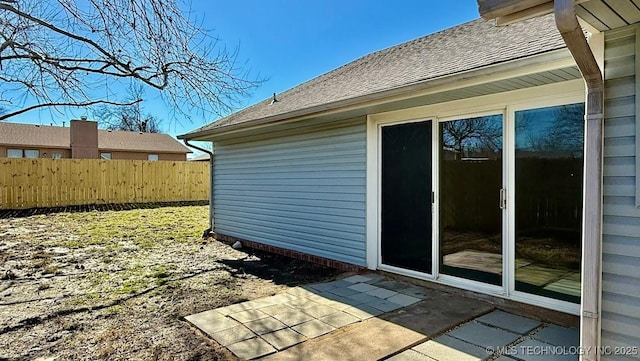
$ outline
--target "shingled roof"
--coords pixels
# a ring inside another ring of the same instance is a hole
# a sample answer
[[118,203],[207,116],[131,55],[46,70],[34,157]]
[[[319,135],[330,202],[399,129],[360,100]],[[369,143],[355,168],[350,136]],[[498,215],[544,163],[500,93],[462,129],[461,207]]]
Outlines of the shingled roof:
[[289,113],[312,108],[317,106],[365,96],[448,76],[467,71],[564,48],[565,45],[555,26],[553,15],[549,15],[498,28],[494,22],[479,19],[376,52],[372,53],[277,95],[278,102],[272,103],[271,99],[267,99],[212,123],[193,132],[200,132],[243,123],[250,125],[252,121],[277,116],[285,116]]
[[[98,130],[98,148],[102,150],[113,150],[166,153],[190,153],[191,151],[175,139],[166,134],[133,132],[127,131],[116,131]],[[70,149],[70,128],[66,127],[0,122],[0,144],[4,145]]]

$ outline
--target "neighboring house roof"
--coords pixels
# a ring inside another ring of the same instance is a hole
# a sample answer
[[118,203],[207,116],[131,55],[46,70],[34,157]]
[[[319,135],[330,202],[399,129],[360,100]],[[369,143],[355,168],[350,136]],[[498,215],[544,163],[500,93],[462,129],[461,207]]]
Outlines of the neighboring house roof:
[[144,151],[164,153],[192,153],[188,148],[167,134],[157,133],[150,133],[123,131],[118,131],[98,130],[98,148],[106,150]]
[[4,122],[0,122],[0,144],[5,144],[19,146],[36,146],[46,148],[70,148],[70,133],[69,128],[53,126],[48,126],[14,123]]
[[272,99],[268,99],[230,115],[192,132],[196,133],[242,123],[249,125],[252,121],[272,117],[344,100],[356,98],[416,84],[488,66],[564,48],[566,47],[556,28],[553,15],[532,19],[504,27],[496,27],[495,22],[479,19],[392,47],[372,53],[277,95],[278,101],[272,104]]
[[[167,134],[118,131],[98,130],[98,149],[113,150],[166,153],[191,153],[188,148]],[[48,148],[70,148],[70,127],[64,127],[0,122],[0,144],[18,146]]]

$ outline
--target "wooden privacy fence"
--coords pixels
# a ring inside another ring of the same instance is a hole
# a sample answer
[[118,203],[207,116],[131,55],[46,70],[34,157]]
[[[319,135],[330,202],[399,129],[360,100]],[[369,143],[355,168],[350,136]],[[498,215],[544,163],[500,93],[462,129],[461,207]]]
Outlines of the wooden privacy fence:
[[68,159],[5,159],[0,159],[0,209],[18,209],[96,204],[139,203],[156,202],[209,200],[210,173],[209,164],[204,162],[120,160]]

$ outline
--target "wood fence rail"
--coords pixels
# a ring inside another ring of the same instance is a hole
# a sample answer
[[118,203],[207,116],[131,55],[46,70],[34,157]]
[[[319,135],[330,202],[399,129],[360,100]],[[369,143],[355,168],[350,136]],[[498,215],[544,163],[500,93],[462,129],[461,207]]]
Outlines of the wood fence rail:
[[210,171],[208,162],[164,161],[72,159],[13,159],[5,158],[0,160],[0,209],[18,209],[96,204],[163,202],[209,200]]

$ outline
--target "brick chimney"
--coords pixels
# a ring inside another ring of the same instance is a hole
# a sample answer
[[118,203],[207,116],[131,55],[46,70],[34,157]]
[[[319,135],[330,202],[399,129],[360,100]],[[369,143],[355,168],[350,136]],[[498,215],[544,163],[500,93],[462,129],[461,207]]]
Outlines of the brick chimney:
[[85,116],[80,120],[70,120],[70,142],[72,158],[81,159],[99,159],[98,142],[98,136],[97,123],[92,121],[87,121]]

